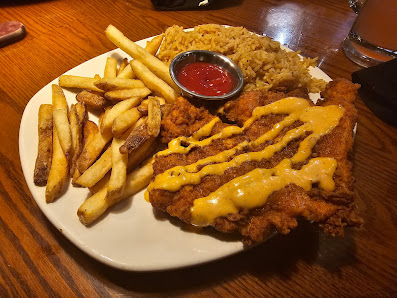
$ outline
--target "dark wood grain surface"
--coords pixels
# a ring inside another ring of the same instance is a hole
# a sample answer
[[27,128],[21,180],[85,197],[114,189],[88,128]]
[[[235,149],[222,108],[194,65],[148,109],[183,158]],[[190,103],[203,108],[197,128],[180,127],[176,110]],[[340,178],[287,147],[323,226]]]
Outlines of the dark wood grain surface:
[[359,229],[348,229],[344,238],[333,238],[325,235],[309,224],[304,224],[286,236],[278,236],[259,246],[234,256],[208,264],[190,268],[163,272],[125,272],[108,267],[89,257],[70,242],[46,219],[31,196],[21,169],[18,150],[19,125],[24,108],[32,96],[49,82],[74,66],[115,48],[104,36],[106,25],[113,24],[133,40],[138,40],[161,33],[169,26],[174,24],[189,27],[205,23],[214,23],[243,26],[256,33],[268,35],[307,56],[319,58],[319,67],[333,78],[340,77],[350,78],[351,73],[360,69],[343,55],[341,44],[355,17],[345,0],[308,0],[286,1],[266,0],[217,1],[213,8],[202,11],[178,11],[166,12],[156,11],[149,0],[79,1],[75,0],[31,1],[0,1],[0,21],[17,20],[25,24],[28,34],[23,40],[0,49],[0,296],[67,296],[146,296],[173,295],[190,297],[213,296],[255,297],[264,296],[317,296],[332,297],[355,296],[397,296],[397,129],[383,122],[372,113],[360,99],[357,104],[359,115],[354,154],[355,193],[360,211],[366,223]]

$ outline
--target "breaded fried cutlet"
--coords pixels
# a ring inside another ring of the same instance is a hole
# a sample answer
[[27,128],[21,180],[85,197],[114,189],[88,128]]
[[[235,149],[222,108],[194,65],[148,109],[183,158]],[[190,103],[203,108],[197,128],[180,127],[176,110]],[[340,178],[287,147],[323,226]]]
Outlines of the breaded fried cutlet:
[[343,236],[344,226],[359,226],[362,220],[357,216],[353,196],[353,179],[351,175],[351,162],[347,159],[353,144],[353,130],[357,116],[354,104],[357,94],[357,86],[346,80],[337,80],[328,84],[322,95],[324,98],[315,105],[309,100],[307,94],[299,90],[292,93],[251,91],[226,104],[223,109],[223,117],[236,124],[226,124],[203,108],[197,108],[184,99],[179,98],[163,122],[162,140],[170,141],[168,148],[157,154],[153,165],[154,179],[148,188],[150,202],[155,207],[189,224],[201,226],[211,226],[222,232],[240,232],[244,243],[249,245],[263,241],[275,230],[284,235],[297,226],[299,217],[319,224],[327,234]]

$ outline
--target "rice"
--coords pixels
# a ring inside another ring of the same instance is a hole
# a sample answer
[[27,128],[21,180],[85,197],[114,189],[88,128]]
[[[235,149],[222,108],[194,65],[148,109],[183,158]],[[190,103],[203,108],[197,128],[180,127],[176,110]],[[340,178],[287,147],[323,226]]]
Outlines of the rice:
[[226,27],[214,24],[201,25],[196,26],[193,31],[185,32],[182,27],[174,25],[166,30],[164,39],[158,54],[159,59],[169,64],[175,56],[182,52],[190,50],[209,50],[218,52],[228,57],[236,63],[240,68],[244,76],[245,85],[244,90],[287,88],[289,90],[302,87],[307,88],[309,92],[317,92],[322,91],[327,83],[323,80],[312,77],[309,73],[309,67],[315,67],[317,58],[314,59],[301,57],[298,52],[282,50],[279,43],[268,37],[254,34],[242,27]]

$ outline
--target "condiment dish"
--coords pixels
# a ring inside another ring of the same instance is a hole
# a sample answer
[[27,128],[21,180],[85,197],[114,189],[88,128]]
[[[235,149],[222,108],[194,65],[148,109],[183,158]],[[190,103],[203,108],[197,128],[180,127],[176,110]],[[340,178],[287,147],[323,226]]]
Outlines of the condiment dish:
[[[244,80],[243,75],[239,67],[229,58],[221,54],[215,52],[204,50],[192,50],[190,51],[184,52],[176,56],[172,61],[170,65],[170,74],[174,82],[180,87],[182,96],[187,97],[208,100],[224,100],[238,95],[242,89]],[[230,77],[232,82],[231,86],[231,90],[224,94],[212,96],[213,95],[204,95],[193,91],[182,84],[178,78],[178,76],[184,67],[195,62],[206,62],[214,65],[220,68],[224,71],[227,72]]]

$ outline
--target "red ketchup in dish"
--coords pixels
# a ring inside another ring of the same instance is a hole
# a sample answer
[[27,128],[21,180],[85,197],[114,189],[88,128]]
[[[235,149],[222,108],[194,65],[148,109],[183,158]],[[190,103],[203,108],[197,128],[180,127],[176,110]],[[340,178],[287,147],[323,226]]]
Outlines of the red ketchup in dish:
[[228,72],[222,68],[214,64],[207,62],[194,62],[183,67],[177,76],[178,81],[184,86],[188,89],[196,93],[201,95],[212,96],[220,96],[229,93],[233,88],[232,78]]

